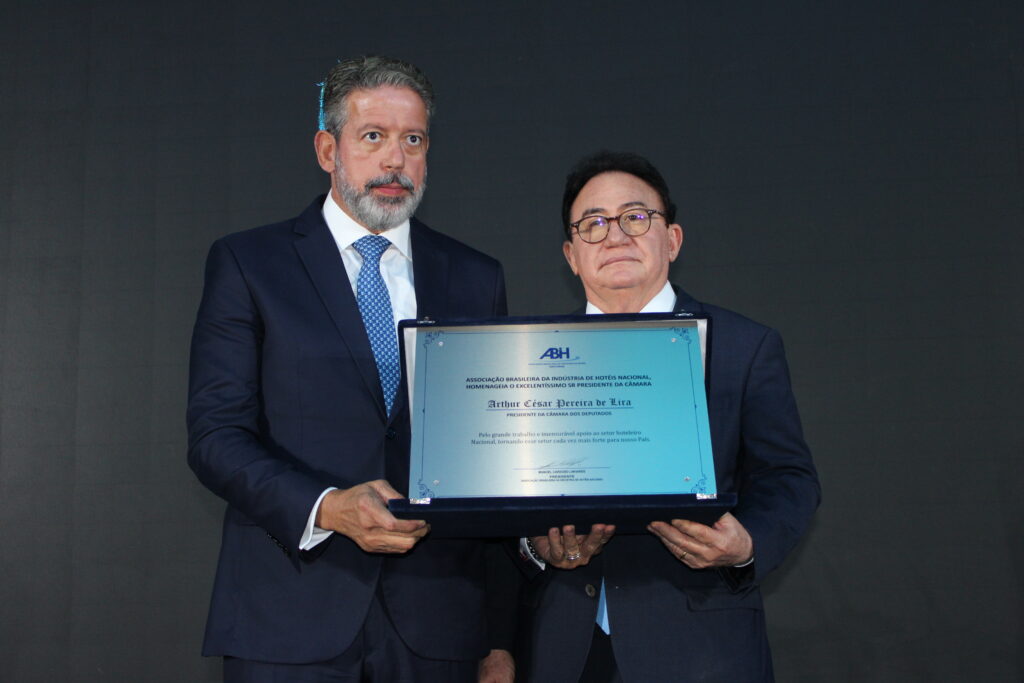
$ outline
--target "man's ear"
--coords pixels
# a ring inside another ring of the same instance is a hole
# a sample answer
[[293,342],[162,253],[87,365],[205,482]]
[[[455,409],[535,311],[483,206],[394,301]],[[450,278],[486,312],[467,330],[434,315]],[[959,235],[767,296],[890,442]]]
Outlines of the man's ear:
[[669,242],[669,262],[674,262],[678,256],[684,239],[684,232],[680,224],[671,224],[668,226]]
[[337,141],[333,135],[325,130],[318,130],[314,137],[314,145],[317,158],[319,165],[326,173],[333,173],[336,167]]
[[575,260],[575,255],[573,247],[573,243],[569,241],[565,241],[563,244],[563,253],[574,275],[578,276],[579,275],[577,266]]

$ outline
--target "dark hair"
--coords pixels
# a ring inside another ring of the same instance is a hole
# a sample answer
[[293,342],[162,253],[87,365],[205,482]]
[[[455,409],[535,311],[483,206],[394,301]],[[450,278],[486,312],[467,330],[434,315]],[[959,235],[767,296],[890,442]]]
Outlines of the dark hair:
[[670,198],[668,187],[662,175],[646,158],[633,153],[602,150],[580,160],[570,171],[566,178],[562,207],[562,223],[567,241],[572,238],[569,226],[571,206],[584,186],[595,176],[608,172],[622,172],[635,176],[649,185],[656,191],[661,200],[667,223],[674,223],[676,208]]
[[388,57],[372,55],[357,57],[339,62],[330,70],[321,86],[320,96],[319,127],[337,138],[347,118],[347,98],[354,90],[370,90],[386,86],[410,88],[421,98],[426,108],[428,125],[434,110],[434,95],[432,86],[425,74],[412,64]]

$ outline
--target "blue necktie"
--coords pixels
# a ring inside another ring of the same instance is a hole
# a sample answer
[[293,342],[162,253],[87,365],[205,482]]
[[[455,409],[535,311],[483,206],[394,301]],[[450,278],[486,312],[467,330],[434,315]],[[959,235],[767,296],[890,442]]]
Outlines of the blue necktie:
[[596,622],[601,629],[608,635],[610,635],[610,624],[608,616],[605,581],[602,577],[602,581],[597,614],[596,617]]
[[391,410],[398,386],[400,374],[396,331],[389,293],[380,272],[380,259],[391,243],[386,238],[379,235],[368,235],[357,240],[353,246],[364,259],[357,278],[357,301],[375,360],[388,414]]

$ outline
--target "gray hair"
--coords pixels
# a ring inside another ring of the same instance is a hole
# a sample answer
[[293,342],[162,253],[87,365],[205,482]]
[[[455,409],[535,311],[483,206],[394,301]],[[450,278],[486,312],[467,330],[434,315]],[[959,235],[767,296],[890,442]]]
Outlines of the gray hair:
[[409,88],[420,97],[426,107],[428,126],[434,110],[432,85],[424,73],[412,64],[388,57],[371,55],[358,57],[339,62],[330,71],[321,86],[320,99],[319,127],[337,138],[346,122],[348,97],[354,90],[370,90],[387,86]]

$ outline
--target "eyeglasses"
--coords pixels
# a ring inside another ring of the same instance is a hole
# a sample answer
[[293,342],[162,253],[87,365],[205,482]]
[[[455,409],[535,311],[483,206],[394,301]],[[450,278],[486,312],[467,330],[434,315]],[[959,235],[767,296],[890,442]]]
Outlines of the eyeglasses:
[[666,216],[662,211],[651,209],[643,208],[639,209],[630,209],[615,217],[609,217],[598,215],[585,216],[580,220],[569,224],[570,229],[574,230],[581,240],[588,243],[600,243],[608,236],[611,223],[616,221],[624,234],[634,237],[641,236],[650,230],[653,215]]

